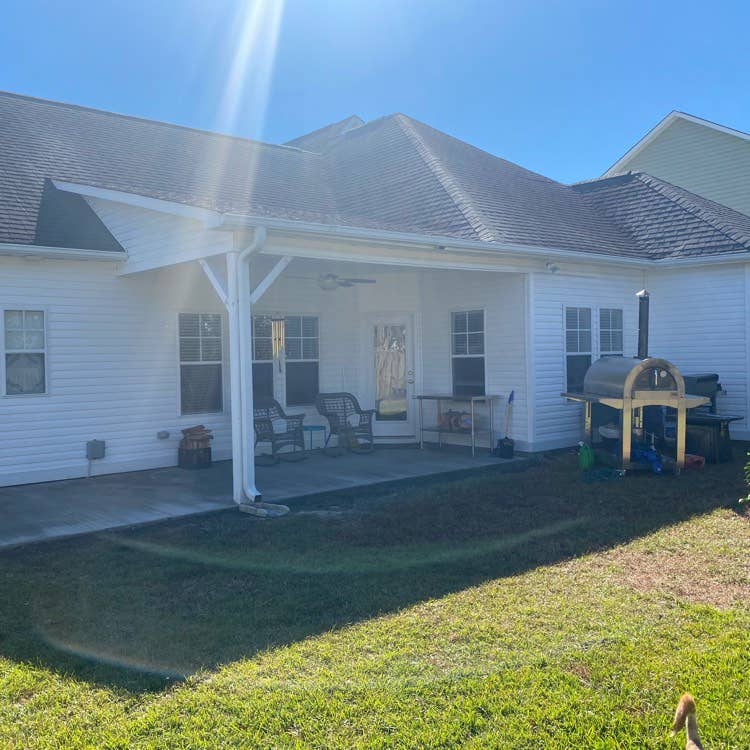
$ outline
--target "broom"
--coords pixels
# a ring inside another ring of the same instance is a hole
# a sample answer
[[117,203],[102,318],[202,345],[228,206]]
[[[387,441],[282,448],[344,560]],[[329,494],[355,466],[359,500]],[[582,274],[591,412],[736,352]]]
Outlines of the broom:
[[498,450],[498,455],[503,458],[512,458],[514,454],[514,441],[509,436],[510,426],[512,415],[512,411],[514,399],[514,389],[509,395],[505,411],[504,426],[504,435],[503,439],[499,441]]

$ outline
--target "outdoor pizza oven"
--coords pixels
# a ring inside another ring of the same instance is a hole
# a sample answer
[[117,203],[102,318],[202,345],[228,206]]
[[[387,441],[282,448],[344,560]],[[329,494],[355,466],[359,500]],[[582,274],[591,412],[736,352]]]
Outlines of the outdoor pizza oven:
[[[674,415],[674,436],[668,439],[674,444],[674,456],[678,469],[685,465],[686,410],[711,402],[706,396],[686,394],[684,378],[677,367],[666,359],[648,357],[648,292],[639,292],[639,356],[635,358],[605,357],[593,363],[585,373],[583,391],[579,393],[563,393],[567,399],[585,403],[585,440],[591,445],[593,428],[592,417],[598,415],[601,421],[618,424],[620,459],[622,468],[630,468],[633,440],[644,443],[649,442],[648,425],[650,415],[668,413]],[[652,432],[650,440],[655,440]]]

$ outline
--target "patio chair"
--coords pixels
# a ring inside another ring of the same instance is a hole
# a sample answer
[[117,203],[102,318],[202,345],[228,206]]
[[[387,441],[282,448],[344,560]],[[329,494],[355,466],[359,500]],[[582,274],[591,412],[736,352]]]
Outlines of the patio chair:
[[319,413],[329,421],[329,433],[324,446],[324,451],[327,451],[329,439],[336,434],[340,448],[347,448],[354,452],[366,453],[373,451],[374,443],[372,426],[374,410],[362,410],[354,394],[342,392],[340,393],[321,393],[316,398],[315,404]]
[[[283,448],[291,446],[295,453],[297,448],[305,450],[303,428],[304,414],[286,414],[277,401],[272,398],[256,398],[254,404],[255,447],[259,443],[266,442],[270,443],[272,462],[277,463],[280,458],[280,452]],[[299,460],[304,456],[291,459],[291,455],[283,454],[290,460]]]

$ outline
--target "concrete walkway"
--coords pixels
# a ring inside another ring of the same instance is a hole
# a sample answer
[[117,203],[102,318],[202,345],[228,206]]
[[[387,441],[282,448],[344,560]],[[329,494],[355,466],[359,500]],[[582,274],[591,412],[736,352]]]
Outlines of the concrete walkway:
[[[0,488],[0,548],[35,541],[143,523],[233,507],[231,488],[231,462],[220,462],[205,470],[191,471],[172,468],[4,488]],[[257,467],[256,480],[265,502],[284,502],[303,496],[388,482],[516,463],[525,459],[503,461],[483,453],[473,458],[469,452],[458,449],[381,448],[368,455],[345,454],[334,458],[312,451],[304,461]]]

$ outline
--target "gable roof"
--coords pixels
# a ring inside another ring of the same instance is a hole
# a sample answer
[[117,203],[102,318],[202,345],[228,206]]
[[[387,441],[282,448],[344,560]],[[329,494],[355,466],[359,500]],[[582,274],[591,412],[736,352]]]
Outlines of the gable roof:
[[578,184],[573,187],[598,211],[629,233],[647,257],[654,259],[711,255],[733,253],[746,253],[750,248],[750,217],[645,173],[630,173]]
[[[737,213],[644,175],[614,184],[604,180],[575,186],[564,185],[472,146],[400,113],[364,123],[355,116],[291,141],[320,149],[320,153],[294,146],[281,146],[0,92],[0,242],[33,244],[46,236],[52,244],[70,242],[73,226],[62,227],[59,207],[63,205],[49,183],[72,183],[159,199],[239,217],[259,217],[459,239],[492,246],[534,247],[610,256],[649,258],[748,251],[746,226]],[[108,244],[94,226],[85,235],[100,250]],[[52,216],[59,223],[51,228],[44,225]]]
[[718,124],[702,118],[679,111],[673,110],[656,125],[609,168],[604,172],[603,177],[610,177],[627,171],[629,162],[646,147],[652,142],[665,130],[676,121],[681,120],[706,127],[712,130],[737,137],[742,140],[750,141],[750,134]]

